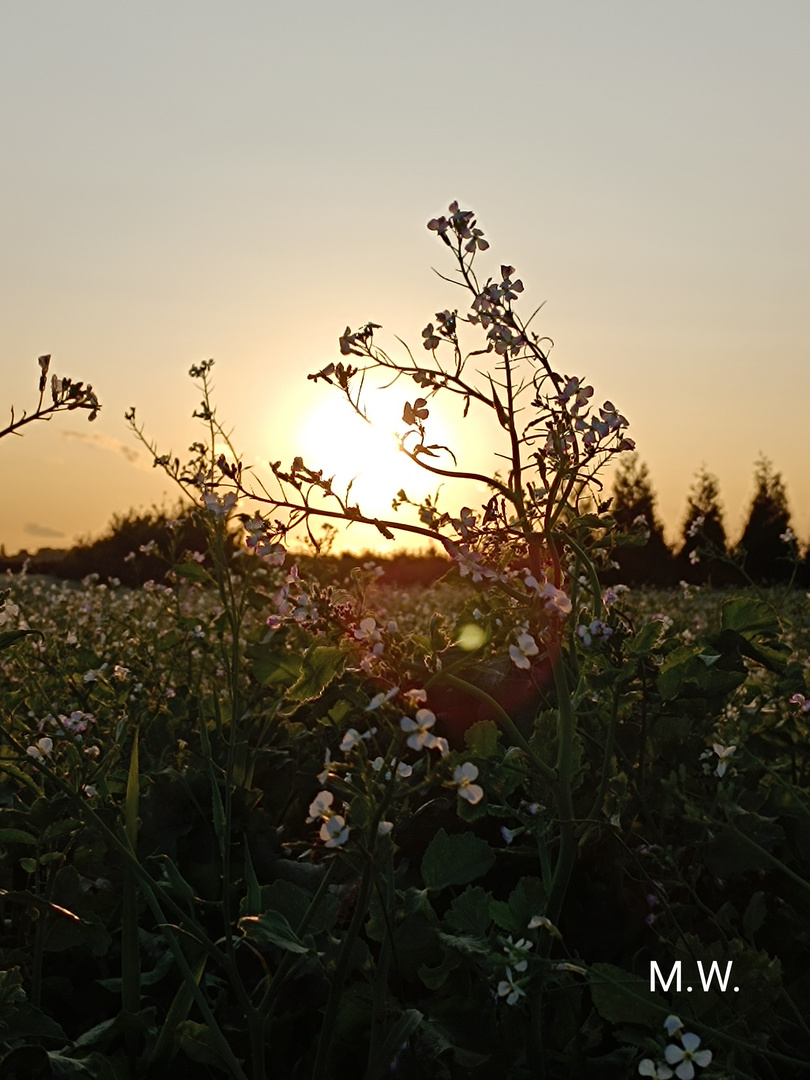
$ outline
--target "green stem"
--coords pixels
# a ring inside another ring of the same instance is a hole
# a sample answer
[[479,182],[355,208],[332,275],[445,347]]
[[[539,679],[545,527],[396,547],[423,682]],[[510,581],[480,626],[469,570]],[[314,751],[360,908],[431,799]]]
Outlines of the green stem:
[[487,704],[497,715],[515,744],[525,751],[532,764],[546,781],[553,784],[558,778],[557,773],[540,758],[539,758],[503,707],[485,691],[471,683],[457,676],[440,671],[433,677],[447,683]]
[[558,741],[556,798],[560,825],[560,845],[554,872],[547,910],[547,915],[556,925],[561,911],[575,861],[576,845],[574,834],[574,816],[572,792],[573,770],[573,746],[575,731],[575,720],[566,675],[562,650],[558,648],[551,653],[552,668],[558,700]]
[[373,859],[370,853],[365,865],[352,919],[342,946],[330,991],[320,1035],[315,1062],[310,1080],[326,1080],[330,1049],[345,979],[348,973],[355,942],[358,937],[367,908],[372,878]]

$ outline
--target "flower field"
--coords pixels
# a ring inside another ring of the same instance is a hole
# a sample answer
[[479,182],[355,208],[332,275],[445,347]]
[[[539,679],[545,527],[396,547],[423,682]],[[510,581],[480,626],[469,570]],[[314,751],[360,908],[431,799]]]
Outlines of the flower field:
[[[267,1076],[310,1075],[324,1021],[332,1021],[329,1075],[528,1076],[535,1023],[548,1075],[628,1075],[689,1045],[668,1039],[663,1020],[675,1014],[714,1054],[704,1076],[802,1074],[808,764],[804,700],[810,610],[804,593],[629,592],[608,596],[607,636],[576,634],[584,683],[576,748],[577,856],[569,898],[552,920],[547,914],[556,826],[544,774],[555,762],[552,697],[534,656],[527,670],[508,654],[515,630],[461,578],[420,591],[379,587],[373,565],[327,586],[245,557],[239,559],[230,583],[243,616],[234,639],[222,598],[197,560],[178,564],[173,583],[137,589],[9,575],[2,633],[31,630],[2,653],[3,1043],[8,1067],[50,1067],[54,1075],[255,1075],[255,1054]],[[690,956],[732,963],[739,994],[650,993],[646,976],[651,958],[665,971]],[[471,670],[454,659],[471,626],[484,628],[494,659]],[[424,691],[432,656],[467,674],[468,691]],[[498,702],[509,700],[516,729],[502,729]]]

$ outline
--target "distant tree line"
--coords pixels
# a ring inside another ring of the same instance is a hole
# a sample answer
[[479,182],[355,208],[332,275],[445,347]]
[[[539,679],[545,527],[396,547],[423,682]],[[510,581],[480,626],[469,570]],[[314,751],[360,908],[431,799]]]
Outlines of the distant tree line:
[[[717,478],[701,467],[689,493],[680,540],[674,548],[667,545],[648,468],[636,455],[629,455],[616,474],[609,511],[622,529],[624,542],[610,552],[611,565],[602,575],[606,584],[675,586],[681,581],[727,588],[752,582],[765,585],[791,582],[800,587],[810,587],[810,549],[802,558],[792,525],[784,482],[765,457],[756,462],[754,494],[743,533],[736,545],[730,543],[725,528]],[[171,515],[158,509],[115,516],[106,534],[98,539],[81,541],[69,551],[44,550],[29,556],[26,551],[9,558],[0,548],[0,572],[20,570],[25,562],[30,572],[77,580],[96,573],[99,579],[136,587],[148,580],[163,581],[171,562],[185,552],[206,552],[206,533],[192,507],[177,507]],[[327,577],[342,576],[371,557],[382,568],[384,582],[405,587],[425,586],[445,575],[453,563],[442,553],[420,555],[398,552],[385,557],[367,554],[304,555],[297,558],[310,575]],[[241,546],[235,533],[231,540],[234,552]]]
[[730,543],[724,524],[718,481],[704,466],[698,471],[691,489],[679,542],[674,549],[665,542],[663,527],[655,509],[657,501],[647,466],[632,454],[620,468],[615,478],[610,511],[624,532],[626,542],[612,551],[614,566],[605,573],[605,582],[670,586],[682,581],[724,587],[749,583],[769,585],[791,582],[805,588],[810,582],[810,551],[801,557],[797,538],[791,527],[791,516],[784,482],[769,460],[762,456],[755,465],[755,489],[743,532],[737,544]]

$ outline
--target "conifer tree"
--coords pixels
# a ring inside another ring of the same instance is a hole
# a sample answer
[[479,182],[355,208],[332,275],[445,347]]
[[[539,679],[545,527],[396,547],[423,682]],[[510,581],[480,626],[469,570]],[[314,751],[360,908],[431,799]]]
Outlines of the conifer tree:
[[676,580],[672,553],[666,543],[662,524],[658,516],[656,506],[657,498],[653,489],[647,465],[639,462],[637,454],[631,454],[621,463],[614,479],[611,513],[619,525],[630,534],[645,530],[647,542],[641,547],[620,547],[614,550],[613,557],[620,567],[619,576],[621,580],[631,583],[671,584]]
[[725,555],[727,543],[722,510],[719,499],[719,483],[717,477],[707,471],[706,466],[701,466],[696,475],[689,496],[686,518],[683,529],[683,546],[680,554],[688,556],[698,548],[708,548]]
[[774,472],[771,462],[763,456],[757,462],[755,468],[755,491],[747,521],[738,546],[738,554],[744,558],[745,571],[753,579],[761,582],[784,581],[792,577],[797,551],[796,539],[790,527],[790,514],[785,487],[781,475]]

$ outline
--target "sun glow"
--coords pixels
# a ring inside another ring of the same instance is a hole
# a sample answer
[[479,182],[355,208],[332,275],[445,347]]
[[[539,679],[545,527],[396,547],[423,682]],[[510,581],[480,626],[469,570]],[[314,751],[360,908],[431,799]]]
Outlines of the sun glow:
[[[418,502],[426,495],[433,496],[443,480],[410,460],[400,447],[399,437],[407,430],[402,415],[406,394],[390,391],[374,395],[368,406],[369,423],[359,417],[339,395],[327,396],[309,412],[298,430],[298,451],[308,469],[323,470],[324,477],[334,479],[333,488],[343,497],[350,482],[349,503],[358,505],[363,515],[391,520],[415,520],[404,508],[397,513],[392,510],[392,500],[403,489],[412,501]],[[428,427],[428,442],[448,445],[448,426],[435,417],[432,408]],[[429,460],[445,469],[453,469],[452,458],[444,452],[440,458]],[[413,435],[406,444],[412,448],[418,440]],[[418,395],[415,390],[410,400]]]

